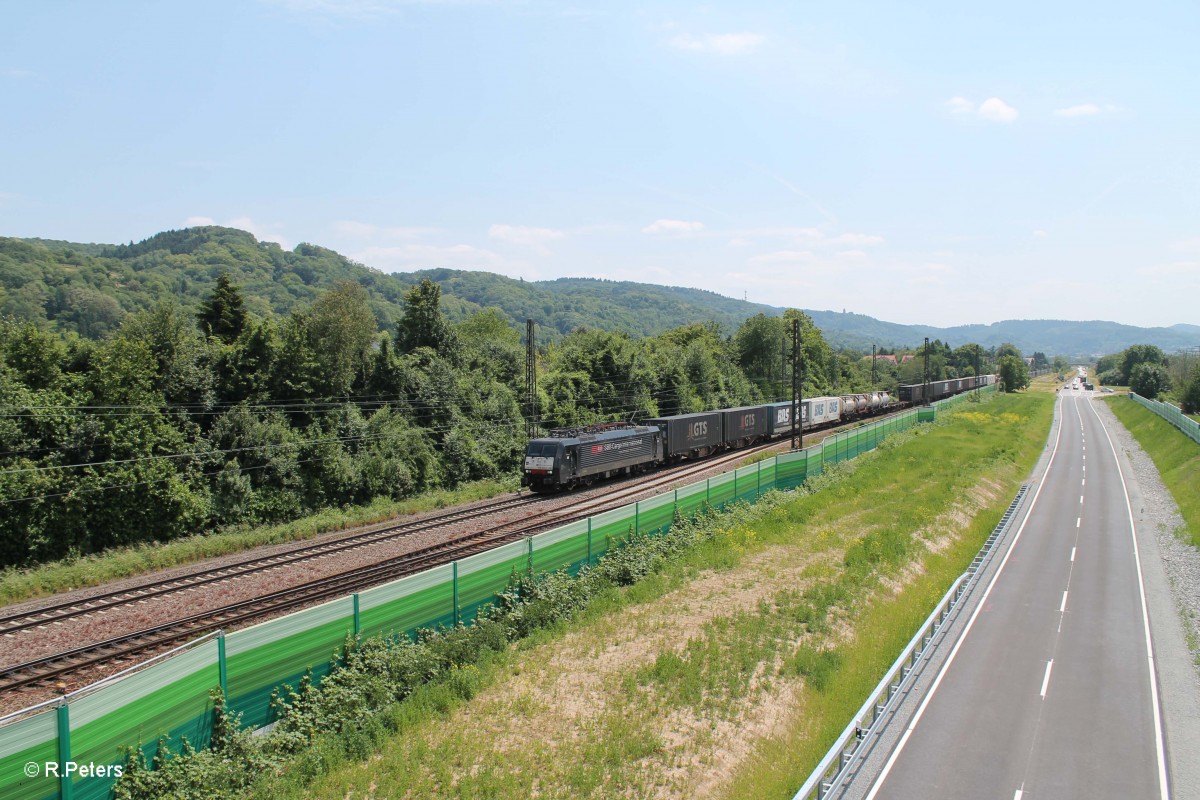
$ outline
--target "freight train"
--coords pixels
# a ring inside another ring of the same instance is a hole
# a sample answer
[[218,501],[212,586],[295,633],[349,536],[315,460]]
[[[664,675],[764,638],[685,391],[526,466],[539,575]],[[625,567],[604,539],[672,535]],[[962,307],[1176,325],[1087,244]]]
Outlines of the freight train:
[[[650,419],[642,423],[608,423],[553,431],[551,436],[533,439],[527,445],[522,484],[537,493],[584,485],[620,474],[631,474],[661,465],[691,460],[793,434],[792,403],[788,401]],[[858,419],[913,404],[934,400],[997,382],[992,374],[927,384],[900,386],[896,403],[887,391],[803,399],[800,404],[801,429],[807,431]]]

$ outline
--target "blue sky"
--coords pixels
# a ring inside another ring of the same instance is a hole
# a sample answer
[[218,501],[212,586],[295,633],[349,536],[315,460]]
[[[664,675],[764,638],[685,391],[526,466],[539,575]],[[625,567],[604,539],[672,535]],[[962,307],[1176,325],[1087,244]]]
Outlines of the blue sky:
[[395,2],[388,0],[264,0],[260,2],[46,2],[0,5],[0,235],[108,242],[139,240],[162,230],[212,222],[240,227],[289,247],[313,241],[387,272],[439,267],[486,270],[528,280],[588,276],[697,287],[773,305],[856,311],[896,322],[948,325],[1013,318],[1109,319],[1136,325],[1200,324],[1200,8],[1195,2],[813,3],[691,3]]

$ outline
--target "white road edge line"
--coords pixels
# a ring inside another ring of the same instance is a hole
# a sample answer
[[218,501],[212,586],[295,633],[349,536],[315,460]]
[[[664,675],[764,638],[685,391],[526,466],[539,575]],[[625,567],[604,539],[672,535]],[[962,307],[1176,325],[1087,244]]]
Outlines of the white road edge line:
[[1071,553],[1070,561],[1074,563],[1076,552],[1076,547],[1073,547]]
[[1148,606],[1140,558],[1140,553],[1136,537],[1136,527],[1127,485],[1117,452],[1105,424],[1094,407],[1090,408],[1104,432],[1117,466],[1126,502],[1131,537],[1138,580],[1150,683],[1150,689],[1155,726],[1155,735],[1161,800],[1169,800],[1170,794],[1166,771],[1165,748],[1162,716],[1158,692],[1156,670],[1148,611]]
[[1067,603],[1068,591],[1063,592],[1062,600],[1060,606],[1060,612],[1065,612],[1065,608]]
[[1053,658],[1047,664],[1046,670],[1041,688],[1040,695],[1043,699],[1045,698],[1047,691],[1053,664]]
[[1058,451],[1064,421],[1060,419],[1054,447],[1045,471],[1027,511],[995,574],[978,602],[974,611],[914,716],[900,739],[873,785],[865,800],[874,800],[920,720],[953,662],[958,652],[981,612],[986,605],[986,601],[1008,562],[1023,532],[1043,489]]

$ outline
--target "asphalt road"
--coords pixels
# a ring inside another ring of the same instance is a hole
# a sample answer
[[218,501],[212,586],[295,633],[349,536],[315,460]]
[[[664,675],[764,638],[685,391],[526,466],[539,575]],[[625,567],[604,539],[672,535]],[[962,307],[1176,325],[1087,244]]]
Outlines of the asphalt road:
[[1168,798],[1166,762],[1145,594],[1128,492],[1112,446],[1086,394],[1073,390],[1061,392],[1059,436],[1037,496],[991,586],[918,707],[911,715],[894,720],[905,729],[866,796],[884,798]]

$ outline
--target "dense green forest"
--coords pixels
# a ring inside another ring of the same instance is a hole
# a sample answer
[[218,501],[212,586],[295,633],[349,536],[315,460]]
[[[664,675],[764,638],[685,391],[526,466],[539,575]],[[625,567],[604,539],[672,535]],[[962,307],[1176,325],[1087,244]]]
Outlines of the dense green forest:
[[[524,444],[524,346],[502,314],[482,310],[453,325],[440,310],[440,289],[426,280],[401,297],[401,314],[391,331],[382,331],[366,288],[346,280],[285,316],[253,314],[235,281],[223,275],[194,313],[170,296],[148,309],[130,313],[102,341],[49,331],[30,321],[0,321],[0,531],[0,562],[21,564],[234,525],[291,519],[318,508],[406,496],[430,488],[517,473]],[[542,357],[539,407],[544,421],[553,425],[669,413],[754,401],[762,392],[741,370],[733,343],[716,326],[695,324],[656,338],[635,339],[624,333],[581,329],[546,349]],[[815,359],[826,351],[814,331],[808,346]]]
[[[0,338],[0,565],[18,565],[235,526],[291,520],[318,509],[409,496],[423,490],[518,474],[526,438],[525,345],[510,316],[446,299],[440,286],[428,278],[406,288],[323,250],[301,246],[293,254],[228,229],[193,229],[118,248],[0,240],[5,291]],[[784,317],[758,313],[731,330],[712,320],[681,324],[650,337],[585,325],[554,338],[540,337],[537,413],[544,428],[706,410],[790,396],[789,320],[802,321],[804,394],[845,393],[921,380],[922,359],[872,364],[857,351],[836,351],[803,312],[787,311]],[[990,360],[977,344],[954,349],[937,340],[930,347],[932,378],[974,373],[974,364]],[[13,272],[41,264],[20,283]]]

